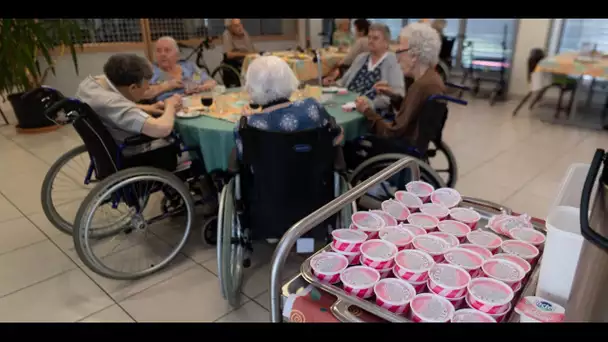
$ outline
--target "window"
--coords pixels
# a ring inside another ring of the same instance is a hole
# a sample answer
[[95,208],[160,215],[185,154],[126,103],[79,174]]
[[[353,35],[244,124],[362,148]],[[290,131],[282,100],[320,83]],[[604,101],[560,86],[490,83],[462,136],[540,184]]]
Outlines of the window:
[[398,40],[398,37],[402,27],[405,25],[406,19],[368,19],[373,23],[381,23],[387,25],[390,31],[391,35],[391,40],[395,41]]
[[170,36],[179,41],[193,39],[197,39],[201,37],[205,29],[205,19],[201,18],[151,18],[149,21],[150,33],[152,41],[155,41],[159,38],[165,36]]
[[[466,23],[465,42],[465,47],[469,41],[473,44],[466,48],[462,53],[462,65],[469,66],[471,59],[471,55],[475,58],[501,58],[504,54],[509,61],[511,59],[515,36],[515,31],[517,19],[467,19]],[[506,44],[504,53],[503,50],[503,40]]]
[[558,53],[569,51],[578,51],[583,43],[590,42],[588,43],[596,44],[599,51],[608,51],[608,19],[564,19],[564,22],[559,45]]
[[[106,19],[74,19],[81,24],[82,40],[82,44],[93,43],[114,43],[137,42],[143,42],[143,37],[141,29],[141,19],[137,18],[108,18]],[[55,20],[53,19],[42,19],[45,20]]]
[[[291,36],[295,36],[297,23],[297,19],[241,19],[244,28],[250,36],[288,35]],[[221,36],[225,30],[225,19],[206,19],[209,30],[209,35],[214,36]]]

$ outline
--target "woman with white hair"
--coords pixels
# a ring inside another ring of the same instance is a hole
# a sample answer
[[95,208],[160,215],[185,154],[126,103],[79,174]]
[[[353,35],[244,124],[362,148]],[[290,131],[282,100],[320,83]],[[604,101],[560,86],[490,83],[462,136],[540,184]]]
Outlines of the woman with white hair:
[[[262,113],[253,113],[248,110],[243,114],[247,115],[249,125],[262,130],[290,132],[313,129],[327,125],[331,120],[331,116],[319,102],[312,98],[307,98],[293,102],[289,99],[298,88],[299,81],[287,63],[281,58],[274,56],[263,56],[255,59],[247,68],[245,88],[253,104],[261,106]],[[242,142],[235,127],[235,137],[238,154],[242,154]],[[336,145],[341,141],[342,135],[336,139]]]
[[400,44],[396,54],[405,76],[413,78],[414,82],[409,88],[404,99],[402,89],[395,89],[385,82],[379,82],[374,87],[380,93],[389,96],[394,107],[399,108],[394,122],[386,122],[370,105],[366,98],[360,97],[355,101],[357,110],[365,115],[372,132],[377,135],[389,138],[403,138],[412,145],[416,142],[419,129],[418,125],[419,119],[418,115],[422,106],[430,96],[445,93],[445,86],[439,74],[435,71],[441,46],[441,41],[436,30],[426,23],[413,23],[403,28],[400,34]]
[[[197,67],[192,61],[179,61],[180,56],[179,49],[176,41],[171,37],[166,36],[158,39],[155,45],[155,58],[157,63],[154,67],[154,74],[150,82],[151,86],[146,94],[146,98],[161,101],[175,94],[191,94],[210,90],[215,87],[216,81],[209,77],[206,72]],[[189,82],[191,86],[187,86]]]
[[335,24],[336,28],[332,36],[332,45],[342,48],[347,48],[352,45],[355,40],[351,31],[350,23],[350,19],[335,19]]

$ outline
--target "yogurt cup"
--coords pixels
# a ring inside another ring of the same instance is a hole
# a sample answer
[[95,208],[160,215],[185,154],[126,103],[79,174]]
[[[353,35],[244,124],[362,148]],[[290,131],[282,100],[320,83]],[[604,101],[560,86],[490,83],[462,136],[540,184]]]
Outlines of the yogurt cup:
[[368,236],[364,232],[359,230],[345,229],[336,229],[338,230],[333,230],[331,234],[333,239],[331,243],[332,248],[336,251],[351,253],[359,253],[361,245],[367,240]]
[[374,286],[374,293],[376,297],[376,304],[381,307],[391,312],[398,314],[403,314],[407,311],[410,302],[416,294],[416,292],[413,286],[407,282],[403,280],[395,278],[388,278],[378,281]]
[[468,272],[460,267],[448,264],[435,264],[429,272],[428,287],[430,291],[436,294],[449,299],[461,299],[466,294],[466,290],[471,278]]
[[420,211],[421,206],[422,207],[423,203],[421,199],[413,193],[404,191],[397,191],[395,194],[395,199],[396,199],[407,207],[410,211],[412,213]]
[[360,259],[361,255],[360,251],[358,252],[347,252],[336,250],[334,246],[332,245],[331,244],[331,248],[333,252],[340,254],[344,256],[348,259],[349,265],[359,265],[360,263]]
[[383,279],[387,278],[391,275],[393,268],[392,266],[391,268],[381,269],[378,270],[379,273],[382,280]]
[[527,275],[531,271],[531,267],[530,263],[518,256],[511,254],[503,253],[499,253],[494,255],[492,258],[495,259],[501,259],[510,261],[515,263],[521,267]]
[[352,228],[356,230],[360,230],[367,234],[370,239],[376,238],[378,234],[379,230],[385,226],[384,220],[376,214],[368,212],[355,212],[351,217],[352,224]]
[[411,193],[415,195],[424,203],[429,201],[431,195],[435,189],[431,184],[421,181],[413,181],[406,184],[406,190]]
[[428,232],[432,232],[432,231],[436,230],[439,221],[436,217],[429,215],[421,213],[410,214],[408,218],[408,223],[419,226],[423,228]]
[[[512,306],[513,305],[509,303],[509,304],[505,306],[497,313],[496,314],[486,313],[489,316],[493,319],[494,319],[496,323],[500,323],[504,320],[507,315],[511,310]],[[468,297],[465,297],[465,302],[468,307],[472,310],[476,311],[481,312],[481,311],[474,309],[469,302]]]
[[474,210],[469,208],[456,207],[451,209],[450,208],[450,213],[449,217],[453,220],[461,222],[469,226],[471,230],[475,230],[481,218],[480,214]]
[[393,243],[397,248],[398,250],[409,249],[411,248],[411,244],[413,239],[413,235],[407,230],[399,226],[393,226],[391,227],[385,227],[380,230],[379,235],[380,239]]
[[393,216],[386,212],[381,210],[371,210],[369,211],[375,214],[376,214],[382,218],[385,224],[385,227],[392,226],[396,226],[399,224],[398,222]]
[[454,315],[455,309],[449,300],[440,296],[430,293],[416,295],[412,300],[410,304],[410,310],[411,314],[410,317],[413,322],[444,323],[450,321]]
[[450,247],[449,243],[441,238],[427,234],[428,235],[421,235],[414,238],[412,242],[412,246],[416,249],[424,252],[430,255],[436,263],[441,263],[444,259],[443,255]]
[[451,298],[447,298],[454,307],[456,311],[457,310],[467,305],[465,303],[466,294],[462,296],[463,297],[453,299]]
[[413,237],[427,234],[426,230],[422,227],[416,225],[410,224],[401,224],[400,227],[408,231],[412,234]]
[[432,232],[427,235],[439,237],[445,241],[449,244],[449,248],[453,248],[459,245],[460,241],[454,235],[443,232]]
[[545,242],[546,238],[544,234],[535,229],[529,228],[514,228],[509,231],[510,235],[513,239],[521,241],[526,242],[536,247],[541,250]]
[[416,282],[406,281],[409,283],[413,286],[416,291],[417,295],[418,294],[429,292],[427,291],[427,287],[428,279],[420,282]]
[[470,226],[464,223],[454,220],[445,220],[438,223],[437,227],[439,231],[444,233],[448,233],[458,238],[459,242],[465,242],[466,236],[471,230]]
[[529,219],[527,215],[513,216],[501,214],[493,217],[488,223],[488,227],[493,231],[500,234],[510,237],[510,230],[516,228],[526,228],[533,229],[533,226]]
[[394,258],[398,251],[396,246],[390,242],[378,239],[372,239],[374,240],[369,240],[363,243],[361,247],[361,262],[362,264],[378,270],[382,270],[393,267],[394,263]]
[[501,250],[505,253],[515,255],[520,257],[528,262],[533,265],[540,252],[536,247],[532,245],[522,241],[516,240],[508,240],[503,242],[501,246]]
[[497,235],[489,232],[479,231],[472,231],[466,235],[467,239],[471,244],[477,245],[485,248],[489,250],[493,255],[498,249],[502,243],[502,239]]
[[496,323],[495,319],[489,315],[480,311],[473,309],[460,309],[455,312],[453,317],[451,321],[453,323]]
[[565,318],[565,309],[561,306],[548,300],[534,296],[529,296],[521,299],[515,308],[515,312],[520,315],[520,322],[535,323],[552,323],[563,322]]
[[347,258],[340,254],[332,252],[324,252],[314,256],[310,262],[313,274],[321,281],[330,284],[334,284],[340,281],[340,273],[348,267],[349,262]]
[[444,205],[446,207],[450,209],[456,207],[460,203],[462,199],[460,193],[454,189],[450,188],[442,188],[434,190],[430,197],[432,203]]
[[484,262],[482,266],[482,271],[486,277],[495,279],[503,282],[511,287],[515,291],[521,286],[521,282],[524,278],[526,274],[523,268],[513,262],[507,260],[494,258]]
[[490,278],[483,277],[472,279],[467,288],[467,301],[470,307],[489,314],[498,314],[504,311],[509,306],[514,294],[512,288],[508,285],[498,280]]
[[420,212],[435,217],[440,221],[447,219],[451,210],[441,204],[429,203],[424,203],[420,209]]
[[472,244],[461,244],[457,247],[466,249],[474,252],[480,255],[484,260],[489,259],[493,257],[493,255],[487,248]]
[[340,275],[339,280],[342,282],[344,291],[350,295],[365,299],[371,297],[374,293],[373,289],[375,284],[380,280],[380,275],[378,271],[372,268],[365,266],[354,266],[344,270]]
[[407,220],[410,214],[409,209],[405,205],[400,202],[396,200],[390,199],[381,203],[382,212],[383,211],[389,214],[397,220],[403,222]]
[[449,264],[460,267],[467,271],[472,279],[478,276],[484,261],[483,257],[474,251],[462,248],[457,247],[449,250],[444,254],[445,261]]
[[434,266],[434,260],[430,255],[422,251],[416,250],[404,250],[397,253],[395,257],[395,265],[393,269],[393,272],[396,277],[416,284],[424,283],[428,277],[428,271]]

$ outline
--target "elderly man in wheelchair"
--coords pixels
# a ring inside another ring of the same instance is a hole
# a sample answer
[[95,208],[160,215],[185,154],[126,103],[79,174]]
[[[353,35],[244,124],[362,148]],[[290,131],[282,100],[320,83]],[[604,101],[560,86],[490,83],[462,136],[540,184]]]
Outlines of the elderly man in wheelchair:
[[[151,64],[144,58],[133,54],[118,54],[109,58],[104,67],[104,74],[97,77],[88,76],[79,86],[76,98],[66,98],[54,89],[42,88],[38,92],[53,93],[53,98],[59,99],[47,109],[45,114],[52,120],[71,123],[85,144],[91,163],[86,181],[94,178],[98,183],[83,200],[77,213],[71,231],[77,253],[85,265],[95,272],[105,277],[124,280],[141,278],[161,269],[177,256],[187,239],[195,221],[195,205],[206,201],[203,194],[204,165],[197,149],[185,148],[173,128],[175,112],[181,107],[181,96],[175,95],[165,100],[164,114],[157,118],[151,117],[136,106],[136,102],[143,97],[152,74]],[[132,259],[145,256],[146,260]],[[183,160],[186,155],[194,158]],[[215,189],[213,199],[217,203]]]
[[[438,62],[441,43],[438,33],[428,25],[420,23],[413,23],[403,28],[400,35],[400,46],[396,53],[405,77],[413,78],[414,82],[410,86],[405,97],[393,90],[384,83],[374,85],[378,92],[388,95],[397,113],[394,120],[389,121],[373,111],[367,99],[361,97],[356,100],[356,107],[366,118],[371,133],[345,145],[346,161],[349,169],[353,170],[350,176],[351,184],[356,185],[390,164],[406,155],[414,156],[422,161],[421,165],[421,178],[437,187],[451,186],[455,184],[457,173],[455,160],[450,150],[441,140],[441,135],[447,116],[447,101],[466,105],[465,101],[443,95],[446,86],[434,67]],[[407,169],[394,177],[374,191],[375,196],[382,192],[383,197],[391,196],[394,191],[402,189],[411,177]],[[438,150],[447,156],[448,170],[434,170],[430,165],[430,159],[436,156]],[[441,177],[442,172],[447,173],[447,177]]]

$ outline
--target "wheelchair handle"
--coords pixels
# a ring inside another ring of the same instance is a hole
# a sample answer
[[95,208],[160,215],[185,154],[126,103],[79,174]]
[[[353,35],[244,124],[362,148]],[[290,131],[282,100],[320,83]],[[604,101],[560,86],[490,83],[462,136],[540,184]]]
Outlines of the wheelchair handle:
[[276,248],[272,258],[270,288],[271,321],[275,323],[281,322],[282,318],[280,305],[281,289],[281,271],[285,264],[288,255],[296,242],[296,240],[302,236],[322,222],[362,196],[372,187],[386,180],[405,168],[409,168],[412,172],[412,180],[420,180],[420,170],[418,160],[412,157],[404,157],[371,177],[325,205],[293,225],[283,236]]
[[466,106],[468,103],[467,101],[449,96],[445,95],[434,95],[430,97],[429,96],[428,100],[443,100]]
[[27,92],[21,96],[21,99],[25,101],[26,100],[35,95],[39,93],[53,94],[57,94],[59,98],[63,98],[65,97],[62,93],[55,89],[50,87],[45,86],[41,86],[41,87],[36,88]]
[[458,85],[453,83],[447,82],[443,83],[448,87],[454,88],[466,91],[470,91],[471,89],[471,88],[464,85]]

